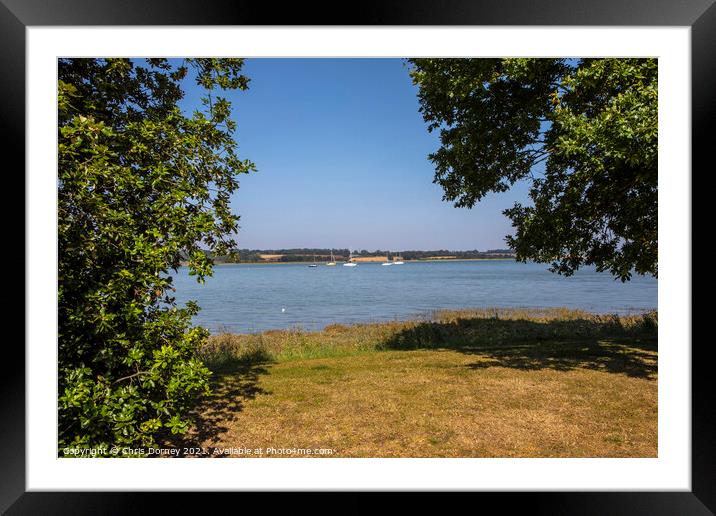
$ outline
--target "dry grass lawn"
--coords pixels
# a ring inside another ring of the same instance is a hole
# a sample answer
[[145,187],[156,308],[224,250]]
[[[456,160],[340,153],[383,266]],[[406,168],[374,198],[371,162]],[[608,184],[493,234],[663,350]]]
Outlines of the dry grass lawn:
[[[657,364],[656,315],[622,318],[561,311],[530,313],[511,311],[465,311],[440,313],[431,321],[331,327],[319,333],[297,335],[277,331],[259,336],[225,336],[215,339],[211,352],[217,356],[214,394],[196,407],[197,422],[187,442],[210,448],[263,448],[263,456],[286,456],[266,449],[327,449],[331,457],[657,457]],[[236,360],[228,360],[227,349],[232,349]]]

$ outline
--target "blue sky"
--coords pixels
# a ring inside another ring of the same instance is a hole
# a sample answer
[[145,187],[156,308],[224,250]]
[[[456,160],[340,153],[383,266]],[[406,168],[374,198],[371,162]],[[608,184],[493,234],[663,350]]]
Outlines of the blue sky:
[[[516,185],[510,192],[490,195],[472,209],[456,208],[442,200],[442,188],[432,183],[434,170],[426,155],[439,148],[438,134],[429,134],[418,110],[416,91],[408,74],[408,65],[399,59],[247,59],[243,71],[251,80],[249,90],[224,94],[232,103],[233,118],[237,121],[238,156],[255,162],[258,172],[240,177],[241,188],[232,196],[232,210],[241,216],[237,241],[241,248],[281,248],[304,247],[407,250],[414,249],[482,250],[505,247],[504,236],[513,230],[501,212],[516,201],[527,202],[527,184]],[[189,111],[198,105],[200,90],[190,87],[182,107]]]

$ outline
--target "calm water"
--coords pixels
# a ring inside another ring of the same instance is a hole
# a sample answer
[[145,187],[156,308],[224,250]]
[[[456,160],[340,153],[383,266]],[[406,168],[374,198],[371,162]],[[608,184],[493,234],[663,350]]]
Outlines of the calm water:
[[379,321],[415,317],[442,308],[499,307],[570,307],[594,312],[625,313],[657,308],[657,282],[654,278],[637,276],[625,284],[607,274],[585,269],[568,278],[549,273],[545,264],[525,264],[507,261],[409,262],[396,266],[364,263],[352,268],[342,266],[309,268],[306,264],[241,264],[216,266],[212,277],[203,285],[198,284],[185,267],[181,268],[175,279],[177,301],[181,304],[188,300],[196,300],[202,309],[194,321],[214,332],[224,330],[243,333],[300,326],[305,329],[319,329],[328,324]]

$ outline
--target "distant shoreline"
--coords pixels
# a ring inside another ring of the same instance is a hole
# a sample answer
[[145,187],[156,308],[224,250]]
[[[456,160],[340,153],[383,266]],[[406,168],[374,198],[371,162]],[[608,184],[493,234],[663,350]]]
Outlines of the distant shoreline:
[[[475,261],[515,261],[515,258],[497,257],[495,258],[442,258],[403,260],[406,263],[431,262],[452,262]],[[314,263],[310,261],[242,261],[238,262],[214,262],[214,265],[276,265],[301,264],[310,265]],[[362,264],[366,263],[371,264],[376,264],[387,263],[384,261],[357,261],[354,263]],[[318,265],[325,265],[329,262],[314,262]],[[337,263],[338,267],[347,261],[338,261]],[[181,262],[179,266],[187,266],[188,262]]]

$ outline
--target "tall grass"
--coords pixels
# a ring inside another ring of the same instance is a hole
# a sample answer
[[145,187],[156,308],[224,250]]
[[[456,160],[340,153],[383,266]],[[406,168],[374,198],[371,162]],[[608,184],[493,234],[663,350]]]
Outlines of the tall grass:
[[206,364],[214,370],[253,363],[350,355],[392,349],[475,347],[528,341],[618,337],[634,337],[655,338],[658,327],[658,315],[656,311],[632,315],[596,314],[563,308],[551,309],[492,309],[439,310],[420,320],[348,325],[332,324],[319,331],[305,331],[300,329],[272,330],[257,334],[233,334],[225,332],[212,336],[199,354]]

